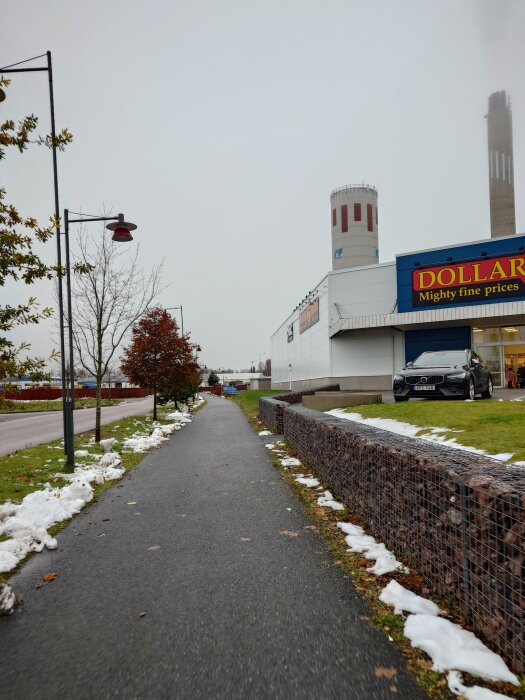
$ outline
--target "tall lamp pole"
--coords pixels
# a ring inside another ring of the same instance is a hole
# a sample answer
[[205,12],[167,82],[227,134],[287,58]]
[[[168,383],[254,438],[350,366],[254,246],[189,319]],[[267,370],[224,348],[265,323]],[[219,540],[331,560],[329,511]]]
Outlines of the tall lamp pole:
[[[62,263],[61,256],[59,196],[58,185],[57,151],[54,106],[53,79],[51,50],[44,54],[0,68],[0,73],[25,73],[46,71],[48,75],[50,108],[51,126],[51,145],[53,165],[54,200],[54,210],[56,226],[57,264],[60,270]],[[64,450],[67,451],[65,442],[67,414],[66,403],[66,374],[65,341],[63,324],[61,322],[60,331],[60,349],[62,384],[63,422],[64,444]],[[61,320],[63,316],[63,294],[62,275],[58,274],[58,291],[59,313]],[[15,67],[45,57],[47,60],[47,65],[43,67],[31,67],[19,68]],[[5,100],[5,92],[0,89],[0,101]]]
[[[73,328],[71,294],[70,259],[69,232],[69,224],[76,223],[109,222],[105,228],[113,232],[112,240],[116,242],[128,242],[134,239],[130,233],[138,227],[134,223],[126,222],[122,213],[111,217],[104,217],[73,212],[64,209],[64,229],[66,264],[67,298],[67,316],[70,370],[70,376],[69,397],[64,398],[63,403],[64,407],[65,427],[64,438],[67,470],[74,470],[74,421],[73,416],[75,392],[75,381],[73,369]],[[65,335],[64,328],[64,314],[61,306],[60,325],[61,338]],[[80,218],[70,218],[71,213]],[[67,394],[63,389],[63,398]]]
[[180,310],[181,312],[181,337],[184,337],[184,333],[183,314],[183,308],[181,304],[180,306],[170,307],[166,307],[166,310]]

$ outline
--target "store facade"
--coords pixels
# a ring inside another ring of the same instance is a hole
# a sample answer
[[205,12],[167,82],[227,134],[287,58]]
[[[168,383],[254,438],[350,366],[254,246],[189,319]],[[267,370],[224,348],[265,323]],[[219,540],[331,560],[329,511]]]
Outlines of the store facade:
[[495,386],[506,386],[509,370],[516,376],[521,365],[525,365],[525,235],[480,241],[396,256],[396,262],[331,271],[302,301],[271,338],[272,370],[272,387],[297,389],[312,388],[336,381],[348,389],[389,389],[393,374],[424,350],[474,348],[491,368]]

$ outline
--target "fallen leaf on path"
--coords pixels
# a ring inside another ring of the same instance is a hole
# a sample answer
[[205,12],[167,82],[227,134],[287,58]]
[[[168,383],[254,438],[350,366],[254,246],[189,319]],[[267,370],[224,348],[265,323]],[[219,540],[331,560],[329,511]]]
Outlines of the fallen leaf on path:
[[138,503],[135,501],[131,501],[126,503],[128,505],[134,505]]
[[157,550],[161,548],[159,545],[156,545],[148,547],[148,550],[153,551],[153,550]]
[[231,465],[228,463],[224,463],[217,466],[220,468],[223,467],[228,467]]
[[146,612],[141,612],[140,614],[139,612],[139,617],[143,618],[144,617],[146,616]]
[[284,530],[279,532],[281,533],[279,534],[286,536],[292,537],[296,537],[298,536],[298,532],[295,532]]
[[374,670],[375,676],[379,678],[385,678],[390,679],[394,678],[397,674],[397,670],[392,667],[387,668],[387,667],[376,666]]
[[302,527],[304,528],[302,529],[310,529],[315,530],[318,528],[314,525],[307,525]]
[[54,580],[57,579],[57,574],[55,573],[48,572],[43,575],[43,577],[42,577],[45,582],[49,582]]
[[251,541],[251,538],[249,538],[241,537],[241,539],[240,537],[241,541]]
[[112,521],[111,520],[111,518],[105,518],[101,521],[106,522]]
[[177,517],[185,518],[186,516],[186,514],[178,514]]

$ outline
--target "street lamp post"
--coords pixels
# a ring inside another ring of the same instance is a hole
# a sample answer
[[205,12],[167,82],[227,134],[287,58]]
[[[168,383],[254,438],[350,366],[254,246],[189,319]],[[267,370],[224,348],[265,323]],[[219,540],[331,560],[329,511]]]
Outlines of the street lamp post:
[[180,310],[181,312],[181,337],[184,337],[184,333],[183,316],[183,309],[182,305],[178,306],[172,307],[167,307],[166,310]]
[[[69,381],[69,397],[66,396],[64,380],[65,376],[63,368],[63,395],[64,417],[64,440],[67,470],[74,470],[74,422],[73,415],[75,395],[75,386],[73,348],[73,329],[71,291],[71,279],[69,233],[69,224],[74,223],[110,222],[105,226],[108,230],[113,231],[112,240],[116,242],[128,242],[134,239],[130,233],[138,227],[134,224],[125,221],[124,215],[120,213],[116,216],[106,217],[71,212],[65,208],[64,213],[64,228],[67,290],[67,316],[70,372]],[[59,298],[60,332],[61,338],[65,337],[64,324],[64,312],[62,298]],[[80,217],[81,218],[70,218],[70,214]],[[62,367],[66,366],[64,361]]]
[[[57,254],[57,265],[60,271],[62,263],[61,256],[59,196],[58,185],[57,150],[54,105],[53,78],[51,50],[46,53],[5,67],[0,68],[0,73],[19,73],[40,72],[44,71],[48,73],[51,128],[51,145],[53,165],[54,200],[54,206]],[[60,326],[60,347],[62,386],[63,420],[64,450],[67,450],[65,445],[67,416],[66,399],[66,371],[65,348],[65,340],[63,324]],[[43,57],[47,58],[47,66],[18,68],[16,67]],[[58,279],[58,291],[59,305],[61,316],[63,305],[63,293],[62,276],[59,272]],[[5,92],[0,88],[0,101],[5,100]]]

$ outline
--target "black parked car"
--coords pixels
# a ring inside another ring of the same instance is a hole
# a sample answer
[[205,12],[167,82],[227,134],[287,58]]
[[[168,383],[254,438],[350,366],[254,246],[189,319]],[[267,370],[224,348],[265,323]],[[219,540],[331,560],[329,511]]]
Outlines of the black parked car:
[[490,372],[483,364],[482,360],[473,350],[432,351],[424,352],[413,361],[408,363],[402,371],[394,375],[393,382],[394,397],[396,402],[418,397],[439,397],[473,399],[478,393],[484,398],[491,398],[493,391],[493,384]]

